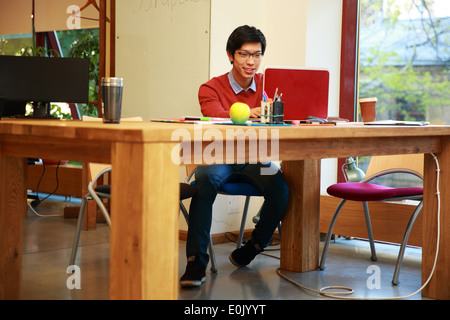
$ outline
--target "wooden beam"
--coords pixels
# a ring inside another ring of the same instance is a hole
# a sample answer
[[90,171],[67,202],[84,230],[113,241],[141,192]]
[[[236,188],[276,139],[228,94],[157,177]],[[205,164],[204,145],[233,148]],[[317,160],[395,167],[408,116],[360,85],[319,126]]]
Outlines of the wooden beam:
[[352,121],[356,120],[356,103],[358,80],[358,70],[357,66],[358,62],[358,38],[359,28],[358,24],[359,14],[359,0],[343,0],[342,30],[341,39],[341,69],[339,113],[340,117]]
[[[100,3],[99,8],[100,8],[99,13],[99,86],[101,86],[101,79],[106,76],[106,18],[106,0],[100,0],[99,3]],[[102,117],[101,98],[101,89],[99,89],[98,100],[98,117]]]
[[110,54],[109,58],[110,72],[110,76],[113,77],[115,76],[115,55],[116,51],[115,49],[116,31],[115,33],[116,25],[116,2],[115,0],[111,0],[110,3],[110,27],[109,50]]
[[315,270],[318,268],[319,255],[319,225],[318,208],[320,204],[320,179],[312,178],[320,175],[320,160],[302,160],[300,161],[283,161],[283,172],[289,186],[289,195],[290,199],[287,211],[282,221],[281,228],[282,237],[281,238],[281,261],[280,265],[282,269],[300,272]]
[[25,159],[18,157],[0,154],[0,235],[1,233],[0,242],[0,273],[0,300],[11,299],[20,299],[20,289],[22,262],[22,222],[23,218],[26,214],[26,191],[24,187],[25,178],[26,174],[25,169]]
[[[343,0],[342,26],[341,41],[341,57],[340,80],[339,117],[352,121],[356,121],[357,114],[356,111],[356,102],[358,83],[358,69],[357,67],[359,51],[358,46],[359,41],[358,37],[359,21],[359,0]],[[338,159],[338,177],[337,181],[342,182],[346,181],[341,170],[340,170],[346,159]]]
[[425,157],[424,190],[423,227],[423,252],[427,254],[422,254],[422,283],[426,282],[430,276],[435,260],[437,245],[438,213],[438,204],[440,202],[439,211],[439,225],[440,229],[439,246],[439,254],[437,258],[435,270],[433,276],[428,284],[424,289],[422,293],[424,297],[435,299],[450,299],[450,281],[448,280],[450,276],[450,261],[448,253],[450,250],[450,235],[448,231],[450,228],[450,206],[446,205],[446,199],[450,199],[450,195],[449,188],[446,186],[450,180],[450,171],[447,164],[450,164],[450,139],[446,137],[441,140],[445,151],[437,155],[438,160],[440,164],[439,181],[439,201],[438,203],[437,185],[437,170],[435,162],[431,155],[427,154]]

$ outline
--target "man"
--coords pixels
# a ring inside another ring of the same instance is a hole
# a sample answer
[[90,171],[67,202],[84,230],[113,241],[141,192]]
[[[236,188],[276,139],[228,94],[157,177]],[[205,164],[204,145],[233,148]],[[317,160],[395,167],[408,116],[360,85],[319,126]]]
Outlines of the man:
[[[200,286],[206,279],[205,272],[209,259],[207,252],[212,216],[212,206],[219,188],[224,182],[233,181],[250,183],[257,187],[263,192],[265,200],[260,215],[260,219],[251,235],[251,239],[242,247],[233,251],[229,258],[232,263],[239,267],[248,265],[269,243],[286,210],[288,201],[288,188],[281,171],[275,170],[276,174],[268,175],[261,175],[261,169],[273,164],[246,164],[201,166],[196,169],[195,182],[198,192],[191,200],[186,250],[188,262],[185,273],[180,280],[181,286]],[[229,111],[232,104],[236,102],[247,103],[251,109],[250,117],[260,117],[260,105],[263,95],[263,75],[256,73],[259,67],[266,48],[266,40],[262,32],[254,27],[242,26],[235,29],[228,39],[226,50],[232,66],[231,72],[212,79],[199,88],[199,98],[202,114],[209,117],[229,117]]]

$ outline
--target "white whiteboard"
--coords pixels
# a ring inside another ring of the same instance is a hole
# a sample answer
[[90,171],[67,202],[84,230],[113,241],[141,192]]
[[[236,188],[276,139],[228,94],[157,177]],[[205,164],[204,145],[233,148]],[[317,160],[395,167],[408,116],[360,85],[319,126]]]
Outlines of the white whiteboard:
[[180,117],[184,115],[200,115],[200,109],[197,96],[200,85],[209,79],[210,8],[212,0],[119,0],[116,4],[116,76],[124,78],[123,108],[122,113],[123,117],[141,116],[145,120],[158,117]]

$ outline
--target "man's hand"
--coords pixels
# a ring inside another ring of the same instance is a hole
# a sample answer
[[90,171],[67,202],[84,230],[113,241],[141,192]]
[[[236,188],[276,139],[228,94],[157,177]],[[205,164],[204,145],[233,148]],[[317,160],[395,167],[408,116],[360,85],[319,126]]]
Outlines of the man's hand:
[[259,118],[261,115],[261,108],[259,107],[255,108],[250,109],[250,116],[248,117],[253,118]]

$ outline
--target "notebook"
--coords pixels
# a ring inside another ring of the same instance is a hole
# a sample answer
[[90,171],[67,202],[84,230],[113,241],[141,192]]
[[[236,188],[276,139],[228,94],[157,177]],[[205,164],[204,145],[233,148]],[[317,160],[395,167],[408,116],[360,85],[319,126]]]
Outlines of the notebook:
[[269,98],[273,98],[278,87],[278,95],[282,94],[281,100],[284,101],[284,120],[305,120],[307,116],[312,116],[326,119],[328,115],[329,76],[329,71],[324,69],[310,69],[286,67],[277,67],[269,66],[264,69],[264,90]]

